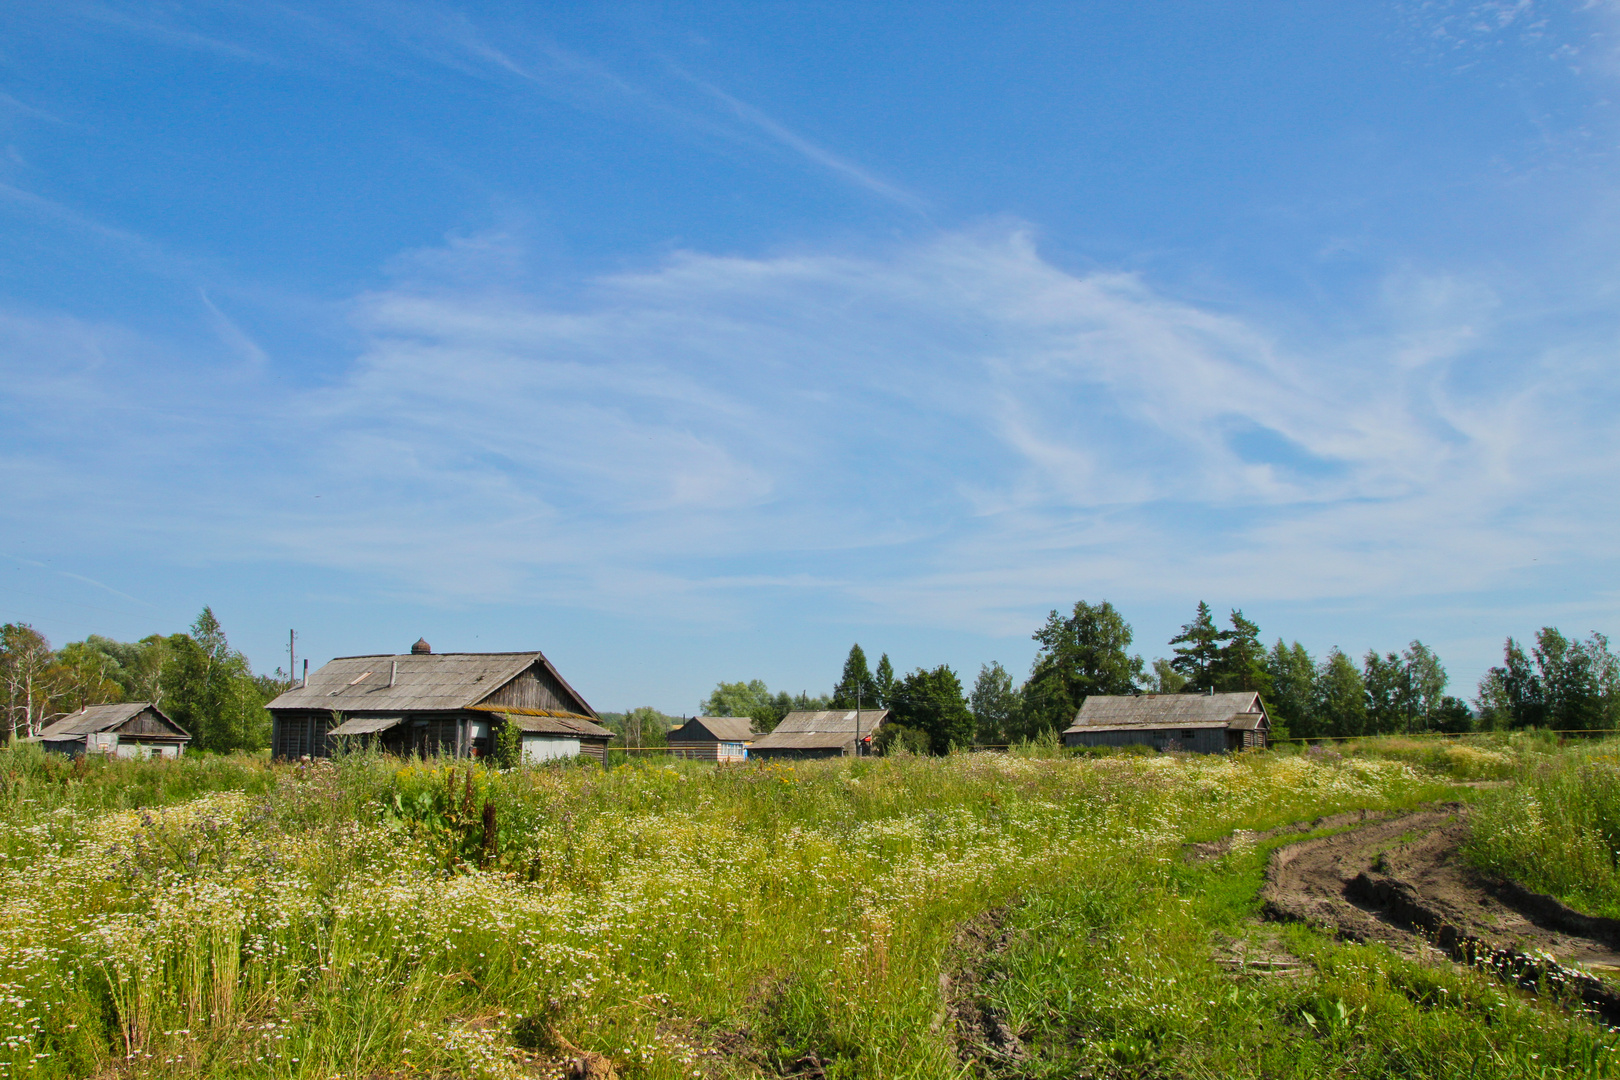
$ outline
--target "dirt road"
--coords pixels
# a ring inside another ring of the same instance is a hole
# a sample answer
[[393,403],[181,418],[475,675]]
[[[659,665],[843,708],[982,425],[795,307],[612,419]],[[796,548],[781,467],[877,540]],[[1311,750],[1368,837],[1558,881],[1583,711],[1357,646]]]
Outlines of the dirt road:
[[1572,991],[1612,1022],[1620,1022],[1620,992],[1595,975],[1620,975],[1620,921],[1586,917],[1546,896],[1479,874],[1463,861],[1459,849],[1468,833],[1466,805],[1455,803],[1375,822],[1346,832],[1279,848],[1271,858],[1262,897],[1268,918],[1309,922],[1359,942],[1382,942],[1408,954],[1433,956],[1436,950],[1460,962],[1485,966],[1526,988]]

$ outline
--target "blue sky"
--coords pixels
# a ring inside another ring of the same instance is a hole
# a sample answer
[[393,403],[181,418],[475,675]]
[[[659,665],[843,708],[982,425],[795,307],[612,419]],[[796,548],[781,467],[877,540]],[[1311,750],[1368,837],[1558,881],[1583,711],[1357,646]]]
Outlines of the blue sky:
[[595,706],[691,712],[715,681],[758,677],[789,691],[829,688],[852,640],[906,668],[949,661],[969,683],[985,660],[1026,671],[1044,612],[1106,597],[1122,608],[1151,659],[1202,599],[1318,651],[1433,645],[1466,695],[1509,633],[1620,631],[1615,544],[1620,468],[1620,3],[1179,4],[153,4],[64,2],[0,10],[0,615],[33,623],[56,641],[180,630],[208,603],[261,670],[282,664],[290,626],[310,658],[401,649],[423,634],[440,650],[544,649]]

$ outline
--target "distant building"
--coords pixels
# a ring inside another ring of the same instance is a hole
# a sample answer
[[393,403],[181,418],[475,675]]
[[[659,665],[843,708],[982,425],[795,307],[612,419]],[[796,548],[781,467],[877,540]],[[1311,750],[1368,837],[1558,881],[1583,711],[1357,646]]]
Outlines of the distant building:
[[339,744],[373,745],[388,753],[482,757],[492,753],[495,732],[502,723],[515,726],[521,733],[522,759],[528,763],[583,754],[603,761],[612,732],[598,724],[592,709],[540,652],[433,654],[426,640],[419,640],[408,654],[349,657],[334,659],[267,705],[272,717],[272,755],[277,758],[328,757]]
[[1271,724],[1258,692],[1239,692],[1210,694],[1174,694],[1122,696],[1090,696],[1085,699],[1072,726],[1063,732],[1064,744],[1070,747],[1148,745],[1160,750],[1179,750],[1204,753],[1217,753],[1266,746]]
[[870,753],[874,736],[889,717],[889,710],[832,710],[828,711],[790,713],[769,733],[758,737],[748,752],[752,758],[816,758],[863,755]]
[[694,717],[680,727],[669,731],[667,738],[671,756],[693,759],[732,762],[745,760],[748,756],[750,748],[758,737],[752,718],[746,717]]
[[192,737],[150,702],[128,702],[90,706],[51,722],[36,738],[47,751],[71,754],[102,754],[126,758],[179,757]]

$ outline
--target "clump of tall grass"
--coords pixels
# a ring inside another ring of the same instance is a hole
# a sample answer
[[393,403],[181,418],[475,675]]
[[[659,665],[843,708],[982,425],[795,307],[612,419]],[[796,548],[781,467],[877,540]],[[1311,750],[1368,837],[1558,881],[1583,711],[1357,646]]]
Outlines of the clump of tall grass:
[[1468,857],[1480,868],[1558,897],[1588,913],[1620,918],[1620,744],[1611,741],[1594,745],[1572,747],[1529,770],[1513,787],[1493,792],[1476,806],[1473,816],[1473,836],[1467,848]]

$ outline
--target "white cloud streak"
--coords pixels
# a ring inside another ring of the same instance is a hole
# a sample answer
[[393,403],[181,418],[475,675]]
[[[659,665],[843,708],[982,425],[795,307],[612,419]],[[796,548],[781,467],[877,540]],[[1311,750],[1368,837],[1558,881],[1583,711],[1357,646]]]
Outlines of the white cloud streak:
[[[702,622],[764,619],[785,592],[856,619],[995,632],[1026,630],[1030,612],[1075,594],[1170,598],[1215,594],[1285,602],[1470,594],[1510,586],[1527,567],[1607,561],[1620,459],[1612,417],[1620,375],[1580,341],[1532,348],[1513,339],[1493,291],[1476,283],[1406,280],[1357,342],[1289,346],[1251,320],[1173,300],[1128,273],[1073,274],[1045,261],[1023,230],[1001,226],[875,254],[801,253],[754,259],[685,253],[647,270],[600,278],[570,303],[422,278],[355,298],[351,323],[367,344],[347,369],[285,398],[268,398],[240,368],[148,369],[155,348],[109,328],[11,317],[0,321],[7,421],[39,438],[12,441],[0,464],[15,493],[8,529],[45,519],[68,549],[91,516],[123,515],[122,543],[149,545],[157,558],[295,562],[360,575],[384,590],[451,603],[514,599]],[[461,266],[483,249],[508,259],[507,245],[492,239],[398,261],[399,268]],[[68,415],[79,418],[71,442],[50,434]]]

